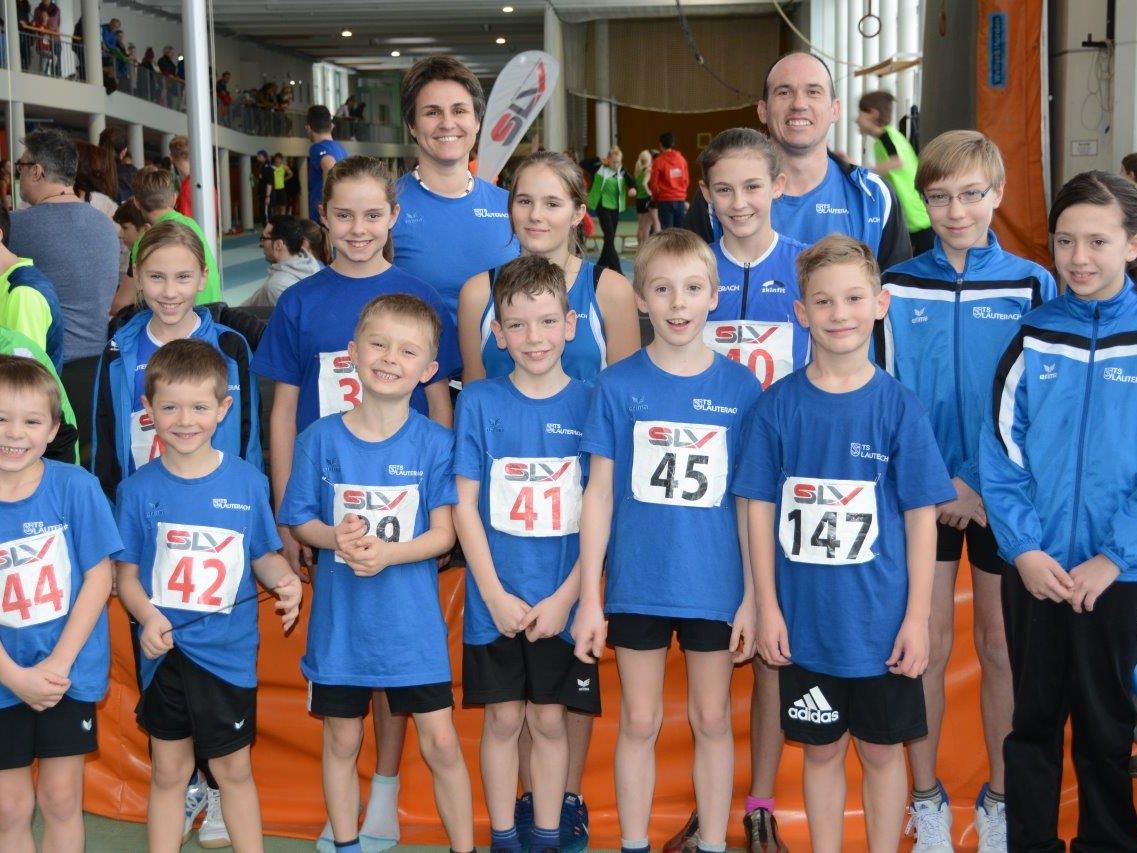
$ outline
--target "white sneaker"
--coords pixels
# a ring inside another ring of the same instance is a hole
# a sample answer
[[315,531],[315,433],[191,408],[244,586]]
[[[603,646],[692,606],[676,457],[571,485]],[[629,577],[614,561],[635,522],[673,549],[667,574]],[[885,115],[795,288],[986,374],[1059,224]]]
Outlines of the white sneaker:
[[974,823],[979,838],[978,853],[1007,853],[1007,831],[1005,809],[1005,803],[997,803],[992,811],[988,811],[985,806],[985,801],[988,787],[985,783],[976,801],[976,815]]
[[221,791],[207,788],[207,796],[206,815],[198,832],[198,842],[201,847],[208,849],[217,849],[231,846],[231,841],[223,817],[221,807]]
[[189,839],[196,819],[205,807],[207,798],[206,794],[207,786],[196,770],[186,790],[184,810],[185,818],[182,840],[182,845]]
[[905,829],[906,836],[915,833],[916,838],[912,848],[913,853],[954,853],[951,837],[952,817],[948,797],[940,784],[941,801],[937,807],[930,802],[914,800],[909,809],[910,818]]
[[334,838],[330,820],[328,819],[316,843],[316,849],[317,853],[335,853]]

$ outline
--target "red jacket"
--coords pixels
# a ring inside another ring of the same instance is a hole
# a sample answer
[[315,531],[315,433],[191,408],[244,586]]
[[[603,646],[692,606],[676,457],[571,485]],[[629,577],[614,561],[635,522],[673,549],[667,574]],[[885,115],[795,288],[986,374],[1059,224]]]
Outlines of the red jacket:
[[688,164],[682,154],[674,149],[666,149],[654,158],[649,179],[649,187],[654,201],[681,201],[686,200],[689,184]]

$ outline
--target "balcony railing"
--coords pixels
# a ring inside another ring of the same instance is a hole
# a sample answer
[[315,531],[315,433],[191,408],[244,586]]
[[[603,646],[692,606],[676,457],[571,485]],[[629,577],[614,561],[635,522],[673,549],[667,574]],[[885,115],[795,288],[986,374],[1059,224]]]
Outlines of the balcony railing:
[[29,73],[67,79],[83,79],[83,50],[82,39],[58,32],[33,27],[21,24],[19,30],[19,42],[21,66],[22,70]]

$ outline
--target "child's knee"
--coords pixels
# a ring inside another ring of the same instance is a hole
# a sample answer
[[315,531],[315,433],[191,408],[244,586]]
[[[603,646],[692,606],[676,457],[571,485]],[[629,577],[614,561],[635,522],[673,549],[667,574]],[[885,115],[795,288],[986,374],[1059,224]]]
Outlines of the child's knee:
[[484,726],[486,732],[493,738],[499,740],[509,740],[518,738],[525,719],[524,703],[518,702],[510,702],[487,705],[485,709]]
[[898,761],[903,761],[903,746],[899,744],[880,744],[857,741],[857,747],[862,763],[873,768],[886,767]]
[[33,788],[29,785],[5,786],[0,801],[0,831],[6,832],[21,828],[30,826],[35,806],[35,794]]
[[220,787],[248,783],[252,778],[252,771],[249,747],[245,747],[235,752],[227,755],[209,759],[209,768]]
[[363,727],[361,718],[340,718],[326,717],[324,723],[324,743],[325,751],[334,757],[347,760],[354,760],[357,756],[362,743]]
[[419,730],[420,750],[424,758],[435,772],[463,764],[463,759],[459,739],[452,722],[448,725],[434,725],[427,728],[421,726]]
[[627,705],[621,707],[621,718],[619,735],[624,738],[641,741],[654,741],[658,734],[662,721],[662,709],[658,707]]
[[529,704],[526,711],[526,715],[530,731],[533,737],[548,740],[559,740],[566,737],[566,713],[564,707],[559,705],[539,705]]
[[719,738],[731,736],[731,713],[729,701],[709,701],[704,697],[698,697],[689,703],[688,711],[691,725],[697,737],[710,738]]
[[47,780],[41,776],[36,793],[36,802],[46,820],[60,822],[68,820],[79,814],[82,808],[82,776],[78,779],[64,778]]
[[991,671],[999,670],[1004,671],[1009,675],[1010,671],[1009,656],[1005,632],[1002,625],[994,626],[982,625],[977,621],[974,628],[974,639],[977,655],[984,670]]
[[953,647],[954,639],[954,625],[950,623],[938,624],[934,622],[929,626],[929,670],[941,670],[945,668]]
[[160,788],[175,788],[187,786],[194,771],[195,763],[192,751],[183,756],[166,755],[161,757],[155,755],[152,760],[151,777],[151,785]]
[[847,735],[837,741],[827,744],[806,744],[804,751],[806,764],[825,764],[838,761],[843,761],[847,748]]

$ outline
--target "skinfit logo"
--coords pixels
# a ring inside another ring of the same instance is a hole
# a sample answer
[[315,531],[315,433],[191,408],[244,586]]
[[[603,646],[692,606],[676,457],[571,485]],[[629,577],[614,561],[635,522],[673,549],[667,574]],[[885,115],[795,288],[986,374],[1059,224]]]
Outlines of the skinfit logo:
[[1105,367],[1103,370],[1103,378],[1109,381],[1128,383],[1137,383],[1137,375],[1126,374],[1122,367]]
[[786,293],[786,287],[783,282],[776,280],[769,280],[763,283],[761,289],[763,293]]
[[972,316],[977,319],[1009,321],[1015,321],[1020,319],[1022,313],[1014,312],[1002,312],[996,311],[989,306],[974,306],[972,310]]
[[818,686],[814,686],[791,706],[788,711],[788,715],[792,719],[821,725],[834,723],[839,720],[839,712],[831,707]]
[[1039,376],[1039,380],[1052,380],[1057,378],[1056,363],[1050,364],[1043,363],[1043,371]]
[[913,316],[910,322],[913,324],[926,323],[929,319],[926,314],[926,308],[913,308]]

